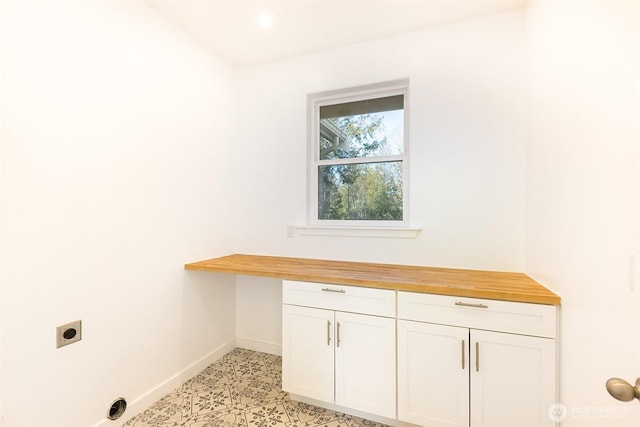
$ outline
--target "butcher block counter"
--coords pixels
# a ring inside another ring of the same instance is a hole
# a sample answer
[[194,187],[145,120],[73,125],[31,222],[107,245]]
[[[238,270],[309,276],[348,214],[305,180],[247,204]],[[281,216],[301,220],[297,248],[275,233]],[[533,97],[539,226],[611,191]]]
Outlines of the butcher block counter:
[[523,273],[443,268],[403,265],[340,261],[285,257],[238,254],[185,264],[185,269],[243,275],[268,277],[281,279],[357,286],[423,293],[552,305],[560,305],[562,299],[554,293]]

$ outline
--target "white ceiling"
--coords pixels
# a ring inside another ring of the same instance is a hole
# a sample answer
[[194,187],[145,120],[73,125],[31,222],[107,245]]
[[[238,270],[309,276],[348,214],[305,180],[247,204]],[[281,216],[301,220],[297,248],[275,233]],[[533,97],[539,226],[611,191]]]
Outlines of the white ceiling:
[[[245,66],[319,51],[364,41],[413,31],[440,24],[518,8],[526,7],[527,0],[261,0],[147,0],[147,3],[212,49],[215,53],[235,66]],[[258,24],[259,15],[269,13],[274,21],[270,29],[261,28]]]

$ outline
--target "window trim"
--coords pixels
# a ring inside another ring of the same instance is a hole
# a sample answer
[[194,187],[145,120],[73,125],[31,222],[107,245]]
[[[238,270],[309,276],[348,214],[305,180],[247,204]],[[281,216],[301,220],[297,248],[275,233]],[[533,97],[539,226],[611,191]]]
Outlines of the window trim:
[[[302,235],[356,235],[390,237],[397,233],[389,233],[389,229],[400,231],[399,237],[406,237],[406,230],[410,231],[410,237],[415,237],[420,228],[409,227],[409,110],[409,79],[404,79],[387,82],[313,94],[308,94],[307,145],[308,154],[307,167],[307,225],[297,229]],[[404,95],[404,118],[403,153],[399,155],[364,158],[336,160],[336,164],[359,163],[376,163],[386,161],[401,161],[403,170],[403,219],[399,221],[377,220],[323,220],[318,218],[318,166],[332,163],[334,161],[321,161],[319,157],[320,111],[321,106],[379,98],[395,95]],[[380,230],[380,232],[371,234],[370,230]]]
[[345,226],[307,225],[301,226],[299,225],[292,228],[293,233],[288,237],[309,236],[338,237],[365,237],[388,238],[397,238],[412,239],[417,237],[421,230],[421,227],[402,226],[404,227],[396,226],[379,227],[371,226]]

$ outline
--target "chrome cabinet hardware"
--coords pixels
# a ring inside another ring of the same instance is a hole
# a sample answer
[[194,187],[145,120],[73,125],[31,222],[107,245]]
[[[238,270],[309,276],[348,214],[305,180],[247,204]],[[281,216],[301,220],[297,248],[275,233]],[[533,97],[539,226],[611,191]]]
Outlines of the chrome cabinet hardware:
[[640,378],[636,379],[635,386],[633,386],[625,380],[618,378],[610,378],[606,383],[606,388],[611,396],[618,400],[627,402],[633,400],[634,398],[640,400]]
[[465,367],[465,342],[464,338],[461,342],[461,350],[462,358],[461,356],[462,362],[462,368],[464,371]]
[[343,289],[337,289],[325,288],[320,289],[324,292],[344,293],[346,293],[347,292]]
[[341,323],[337,322],[336,341],[336,347],[340,347],[340,324]]
[[479,358],[479,342],[477,342],[475,343],[476,353],[476,364],[475,369],[476,367],[476,372],[479,372],[480,363]]
[[327,321],[327,345],[330,346],[330,338],[331,322],[329,321]]
[[459,306],[469,307],[480,308],[488,308],[488,306],[484,304],[479,304],[467,303],[459,301],[454,303],[456,304],[454,305]]

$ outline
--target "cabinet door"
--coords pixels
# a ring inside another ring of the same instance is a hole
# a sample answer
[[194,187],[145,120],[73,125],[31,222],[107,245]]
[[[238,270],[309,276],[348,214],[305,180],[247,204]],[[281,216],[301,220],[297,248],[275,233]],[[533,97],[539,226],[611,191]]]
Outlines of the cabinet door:
[[469,330],[465,328],[399,320],[398,325],[398,420],[429,427],[465,427],[469,425]]
[[555,425],[548,415],[548,408],[556,402],[555,383],[556,366],[555,361],[555,341],[551,339],[484,331],[471,330],[471,350],[472,358],[471,381],[471,427],[546,427]]
[[396,382],[395,369],[396,365],[395,352],[395,319],[367,315],[339,312],[335,312],[336,324],[336,404],[389,418],[396,418],[395,396]]
[[334,311],[288,305],[283,305],[282,387],[284,391],[327,402],[334,402],[334,344],[333,339]]

